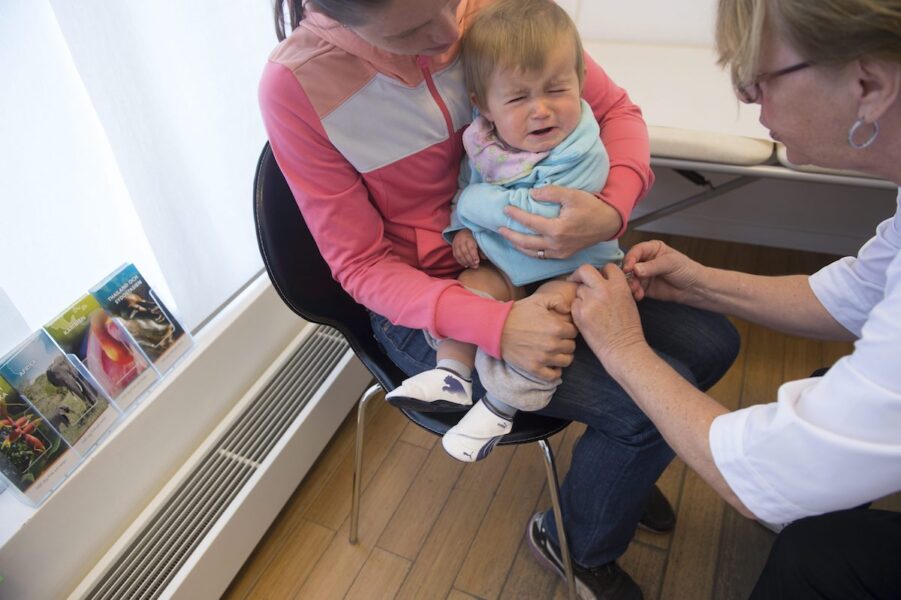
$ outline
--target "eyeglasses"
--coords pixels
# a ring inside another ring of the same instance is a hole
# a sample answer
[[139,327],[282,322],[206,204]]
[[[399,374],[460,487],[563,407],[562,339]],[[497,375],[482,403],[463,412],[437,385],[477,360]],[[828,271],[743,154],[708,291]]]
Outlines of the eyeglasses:
[[804,69],[813,65],[813,62],[805,61],[788,67],[774,71],[758,74],[748,83],[736,86],[735,91],[740,101],[750,104],[758,102],[762,97],[761,83]]

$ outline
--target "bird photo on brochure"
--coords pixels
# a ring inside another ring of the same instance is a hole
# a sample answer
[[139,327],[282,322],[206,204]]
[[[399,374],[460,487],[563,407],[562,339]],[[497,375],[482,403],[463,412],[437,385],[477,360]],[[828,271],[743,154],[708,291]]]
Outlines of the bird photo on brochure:
[[120,321],[160,373],[165,372],[190,344],[191,340],[179,323],[159,299],[154,291],[133,264],[126,264],[108,277],[91,292],[101,306],[106,312]]
[[[45,331],[39,330],[0,363],[0,374],[23,396],[31,403],[68,444],[84,451],[115,421],[118,415],[105,396],[90,379],[90,375],[80,370],[60,349]],[[90,430],[91,435],[81,441]]]

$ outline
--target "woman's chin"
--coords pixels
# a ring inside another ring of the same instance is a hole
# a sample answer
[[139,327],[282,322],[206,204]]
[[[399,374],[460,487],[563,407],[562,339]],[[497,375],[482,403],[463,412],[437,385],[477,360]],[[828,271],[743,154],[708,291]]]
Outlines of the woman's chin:
[[851,170],[866,171],[861,165],[853,164],[845,157],[839,156],[814,156],[786,147],[786,158],[793,166],[810,166],[823,169],[840,170]]
[[809,156],[790,147],[786,145],[786,159],[793,165],[801,166],[814,164]]

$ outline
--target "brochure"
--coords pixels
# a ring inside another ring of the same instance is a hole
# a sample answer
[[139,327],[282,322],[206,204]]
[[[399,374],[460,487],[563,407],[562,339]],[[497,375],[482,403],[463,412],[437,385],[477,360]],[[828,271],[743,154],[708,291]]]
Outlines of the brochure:
[[80,458],[50,425],[6,380],[0,377],[0,471],[8,483],[31,503],[38,504],[79,464]]
[[127,330],[160,373],[166,372],[190,347],[192,342],[190,337],[158,298],[152,289],[133,264],[127,264],[111,275],[91,292],[104,310],[121,321]]
[[40,330],[27,339],[24,343],[0,362],[0,375],[16,389],[62,437],[70,446],[83,456],[99,441],[120,416],[94,381],[91,376],[78,361],[70,361],[45,331]]
[[124,410],[157,379],[157,374],[127,330],[104,310],[93,296],[85,295],[44,327],[46,331],[73,362],[80,361],[119,408]]

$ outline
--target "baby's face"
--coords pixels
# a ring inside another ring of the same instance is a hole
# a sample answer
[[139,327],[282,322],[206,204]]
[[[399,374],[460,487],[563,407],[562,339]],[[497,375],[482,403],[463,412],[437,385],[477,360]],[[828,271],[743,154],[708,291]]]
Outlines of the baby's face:
[[500,68],[495,71],[487,87],[485,107],[480,107],[482,115],[494,124],[500,138],[508,145],[517,149],[532,152],[543,152],[554,148],[576,128],[580,119],[581,111],[579,80],[576,70],[576,58],[572,46],[562,45],[548,55],[544,68],[536,71],[526,71]]

